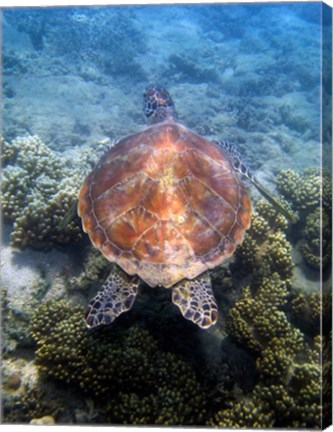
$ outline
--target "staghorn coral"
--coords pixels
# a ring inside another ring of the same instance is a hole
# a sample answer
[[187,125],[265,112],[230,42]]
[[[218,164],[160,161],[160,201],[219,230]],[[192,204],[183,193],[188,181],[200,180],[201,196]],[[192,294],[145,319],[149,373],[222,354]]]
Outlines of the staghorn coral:
[[205,400],[203,390],[192,368],[180,357],[173,353],[161,351],[157,342],[147,330],[137,325],[113,334],[92,332],[87,329],[82,318],[84,311],[78,306],[72,308],[64,302],[51,301],[39,306],[31,324],[31,329],[38,346],[36,353],[36,362],[42,375],[53,377],[60,381],[76,385],[99,405],[105,398],[101,397],[107,395],[111,400],[104,408],[107,421],[127,424],[129,411],[131,413],[130,422],[134,424],[200,424],[205,410]]
[[3,153],[2,160],[4,165],[2,195],[4,221],[13,224],[13,228],[11,236],[11,242],[13,246],[22,248],[29,246],[40,249],[48,249],[55,244],[62,244],[81,241],[82,235],[79,221],[76,217],[61,229],[60,224],[73,204],[75,204],[78,190],[90,161],[96,159],[96,154],[89,158],[87,150],[83,150],[80,165],[76,167],[69,164],[64,157],[52,151],[36,136],[18,138],[9,143],[3,141]]

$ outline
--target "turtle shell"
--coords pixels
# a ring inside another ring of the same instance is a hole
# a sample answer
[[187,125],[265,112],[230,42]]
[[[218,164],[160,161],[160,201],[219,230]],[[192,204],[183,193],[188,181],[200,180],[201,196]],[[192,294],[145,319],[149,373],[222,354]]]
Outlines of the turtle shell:
[[184,278],[192,279],[206,270],[215,267],[232,255],[236,248],[243,240],[245,232],[250,226],[252,208],[250,200],[237,174],[221,148],[190,131],[180,124],[171,122],[157,124],[142,132],[126,137],[108,151],[80,188],[78,212],[82,220],[84,230],[89,236],[94,246],[100,250],[109,261],[116,263],[130,275],[136,274],[152,287],[158,284],[168,288]]

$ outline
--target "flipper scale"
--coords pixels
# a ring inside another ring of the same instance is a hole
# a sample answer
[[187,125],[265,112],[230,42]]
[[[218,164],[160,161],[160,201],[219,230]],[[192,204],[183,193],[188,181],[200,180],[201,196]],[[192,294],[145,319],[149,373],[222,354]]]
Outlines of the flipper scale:
[[139,278],[129,276],[124,272],[120,270],[113,270],[109,275],[101,289],[93,299],[89,303],[86,316],[86,320],[88,327],[93,328],[101,325],[105,325],[109,324],[122,313],[130,309],[134,301],[138,291],[139,282]]
[[185,280],[175,285],[172,290],[172,302],[177,305],[185,318],[192,321],[200,327],[205,329],[208,328],[216,323],[218,315],[218,310],[215,298],[213,292],[210,278],[207,272],[193,280]]

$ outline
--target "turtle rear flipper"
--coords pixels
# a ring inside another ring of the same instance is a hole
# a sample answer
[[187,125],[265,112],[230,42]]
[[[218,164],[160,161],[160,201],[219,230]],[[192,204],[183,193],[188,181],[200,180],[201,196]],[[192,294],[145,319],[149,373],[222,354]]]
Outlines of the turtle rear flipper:
[[218,315],[218,310],[215,298],[212,289],[210,277],[207,272],[193,280],[184,280],[173,287],[172,292],[172,302],[177,305],[185,318],[192,321],[200,327],[205,329],[216,323]]
[[131,277],[119,269],[120,270],[113,270],[109,275],[101,289],[93,299],[89,303],[86,317],[86,321],[89,328],[93,328],[102,325],[110,324],[118,316],[122,313],[130,309],[132,306],[138,291],[139,281],[139,277]]

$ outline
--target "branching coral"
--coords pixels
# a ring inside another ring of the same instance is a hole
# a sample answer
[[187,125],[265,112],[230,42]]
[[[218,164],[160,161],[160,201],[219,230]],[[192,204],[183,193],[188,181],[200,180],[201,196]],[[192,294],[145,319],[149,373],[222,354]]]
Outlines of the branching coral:
[[76,167],[71,166],[58,154],[52,151],[36,136],[15,139],[12,143],[4,142],[2,159],[4,165],[2,195],[4,220],[13,224],[11,239],[13,245],[19,247],[31,246],[36,248],[45,249],[49,248],[54,244],[62,244],[79,241],[83,237],[78,218],[73,219],[64,228],[60,229],[60,223],[76,200],[77,192],[89,163],[84,151],[81,165]]
[[300,250],[306,263],[315,269],[319,269],[322,264],[325,268],[330,261],[331,253],[331,200],[332,192],[330,176],[318,169],[306,169],[302,174],[298,174],[292,170],[284,170],[279,173],[276,179],[276,183],[279,191],[291,204],[294,209],[300,213],[299,231],[300,234],[298,240],[302,239],[300,246]]
[[332,192],[332,187],[329,174],[316,168],[309,168],[304,170],[301,175],[290,169],[281,171],[276,178],[276,184],[279,191],[291,204],[294,209],[303,212],[303,214],[307,215],[321,205],[321,201],[325,212],[330,213],[332,206],[331,202]]
[[[291,278],[294,266],[291,254],[291,245],[286,238],[287,225],[283,216],[277,214],[269,204],[263,201],[258,203],[251,228],[238,252],[235,266],[245,266],[246,270],[253,274],[250,284],[244,288],[239,298],[229,312],[227,320],[227,333],[239,344],[253,353],[256,357],[256,373],[259,378],[251,393],[244,394],[239,400],[229,399],[229,408],[218,410],[207,423],[210,425],[224,427],[290,427],[301,428],[320,427],[321,416],[320,393],[320,354],[321,342],[319,338],[320,294],[298,295],[292,294]],[[306,322],[314,327],[305,339],[303,331],[307,331],[302,320],[307,320],[309,313],[312,317]]]
[[130,422],[134,424],[200,424],[205,408],[205,400],[203,391],[192,368],[180,357],[175,354],[160,350],[157,342],[146,329],[136,325],[128,329],[110,334],[93,332],[86,329],[83,319],[84,312],[81,307],[71,307],[63,302],[48,302],[38,308],[31,324],[31,329],[39,347],[36,353],[36,361],[43,375],[51,376],[61,381],[77,385],[92,398],[101,403],[103,394],[112,399],[106,408],[108,421],[119,423],[128,423],[130,414]]
[[[301,251],[306,262],[312,267],[316,269],[320,268],[322,262],[324,269],[331,261],[331,242],[330,229],[331,231],[330,218],[328,212],[323,211],[318,207],[306,217],[304,229],[303,231],[305,243],[301,245]],[[323,233],[321,237],[321,232]]]
[[257,272],[260,268],[260,274],[264,274],[268,276],[273,272],[277,272],[286,280],[291,277],[294,266],[291,255],[291,244],[287,241],[285,233],[287,229],[287,222],[284,216],[277,212],[270,204],[262,200],[257,203],[256,211],[253,216],[251,228],[247,234],[242,244],[237,251],[237,266],[247,272]]
[[322,306],[321,295],[319,292],[314,292],[310,293],[297,293],[291,300],[289,304],[291,320],[303,331],[310,335],[314,336],[320,333],[320,319],[322,310]]
[[[321,342],[316,336],[309,346],[304,340],[303,333],[290,323],[284,310],[287,304],[288,292],[285,281],[281,280],[278,274],[274,273],[271,278],[264,278],[255,289],[245,288],[241,296],[229,313],[227,332],[241,344],[257,354],[256,371],[259,375],[259,380],[250,394],[246,395],[239,401],[230,401],[231,408],[218,411],[209,422],[210,425],[222,427],[290,427],[301,428],[320,427],[321,416],[320,395],[321,383],[320,352]],[[258,407],[249,416],[248,413],[251,407]]]
[[273,414],[268,404],[261,400],[258,400],[254,398],[245,398],[241,401],[236,402],[231,400],[229,403],[230,408],[218,412],[208,423],[207,425],[222,428],[233,428],[237,429],[258,428],[266,428],[273,427],[274,423],[273,419]]
[[285,315],[278,309],[286,304],[288,293],[286,282],[282,280],[277,273],[273,273],[270,277],[263,277],[256,287],[255,294],[252,294],[250,287],[246,287],[243,291],[239,299],[230,311],[228,316],[227,329],[228,334],[233,336],[239,343],[260,354],[262,350],[274,336],[294,338],[290,333],[290,327]]
[[305,170],[303,174],[301,175],[290,169],[284,170],[279,173],[276,178],[276,184],[280,193],[288,200],[289,200],[296,209],[303,210],[308,210],[306,209],[318,207],[321,193],[321,177],[318,171],[311,169]]

